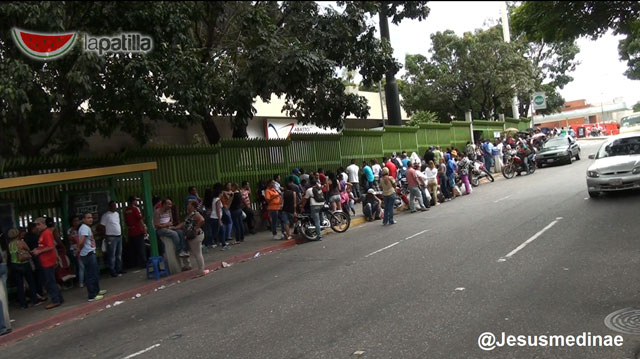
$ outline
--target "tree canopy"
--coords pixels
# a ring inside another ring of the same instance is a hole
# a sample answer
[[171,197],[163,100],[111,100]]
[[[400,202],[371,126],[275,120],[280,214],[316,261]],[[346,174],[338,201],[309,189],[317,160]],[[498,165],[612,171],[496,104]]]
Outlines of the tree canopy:
[[[246,124],[254,116],[253,99],[258,96],[267,102],[273,93],[286,99],[285,110],[302,121],[328,127],[341,128],[347,115],[366,118],[369,108],[363,97],[347,93],[336,68],[358,71],[367,87],[379,81],[387,71],[397,71],[401,66],[393,59],[390,44],[376,39],[374,27],[367,21],[377,2],[368,2],[366,10],[360,2],[343,2],[341,9],[322,7],[312,1],[257,2],[10,2],[0,6],[0,147],[0,155],[37,155],[51,153],[78,153],[84,146],[87,137],[96,134],[108,137],[118,130],[127,133],[143,144],[150,138],[157,123],[166,122],[180,127],[201,123],[209,143],[216,143],[221,137],[213,119],[217,116],[228,117],[236,137],[246,137]],[[37,61],[24,56],[12,43],[10,31],[13,26],[37,32],[59,33],[73,31],[103,36],[125,31],[134,31],[152,37],[155,49],[147,54],[109,54],[102,56],[82,51],[82,43],[78,43],[67,55],[52,61]],[[389,16],[399,21],[404,17],[425,17],[424,2],[394,2]]]
[[631,79],[640,79],[640,2],[636,1],[524,1],[521,5],[513,9],[512,24],[517,32],[523,32],[533,39],[546,42],[572,41],[582,36],[587,36],[595,39],[603,35],[610,30],[615,34],[627,36],[619,44],[619,54],[621,59],[627,62],[628,68],[624,75]]

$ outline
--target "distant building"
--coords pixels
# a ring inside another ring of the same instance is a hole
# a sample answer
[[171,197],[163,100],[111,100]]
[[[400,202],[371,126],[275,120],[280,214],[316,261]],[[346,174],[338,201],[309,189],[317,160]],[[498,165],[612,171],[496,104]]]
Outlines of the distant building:
[[[247,133],[250,138],[285,138],[294,133],[315,134],[338,133],[338,130],[329,128],[324,129],[311,124],[303,125],[295,118],[289,116],[282,110],[285,100],[272,94],[270,102],[266,103],[259,98],[255,99],[254,106],[256,113],[247,126]],[[350,93],[355,93],[366,98],[369,108],[369,115],[367,119],[359,119],[353,116],[346,117],[345,128],[374,128],[381,127],[388,121],[386,107],[384,100],[384,93],[359,91],[354,87],[349,87],[346,91]],[[206,137],[200,124],[189,126],[184,130],[165,123],[156,124],[155,135],[151,140],[152,143],[167,145],[185,145],[197,143],[206,143]],[[117,131],[108,141],[99,135],[94,135],[88,138],[90,152],[99,153],[118,152],[125,148],[138,146],[136,142],[130,135]],[[232,138],[232,131],[229,117],[219,117],[214,120],[222,138]],[[401,116],[404,123],[411,119],[401,107]]]
[[570,101],[566,102],[561,112],[549,115],[538,115],[533,117],[533,122],[535,126],[552,128],[559,127],[578,126],[588,124],[610,123],[613,122],[619,123],[622,117],[632,113],[631,109],[626,103],[623,98],[616,98],[611,102],[595,104],[588,104],[585,99]]

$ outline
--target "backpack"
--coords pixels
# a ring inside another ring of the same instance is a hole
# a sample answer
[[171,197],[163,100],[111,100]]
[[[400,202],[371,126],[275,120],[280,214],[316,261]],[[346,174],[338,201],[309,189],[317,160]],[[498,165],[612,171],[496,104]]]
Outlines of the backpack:
[[314,200],[319,203],[323,203],[325,202],[325,198],[324,197],[323,192],[316,187],[315,186],[312,190]]

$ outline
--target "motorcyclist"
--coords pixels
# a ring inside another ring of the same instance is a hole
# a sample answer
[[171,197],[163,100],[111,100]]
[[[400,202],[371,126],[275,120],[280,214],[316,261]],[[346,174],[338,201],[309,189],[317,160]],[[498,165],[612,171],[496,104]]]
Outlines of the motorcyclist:
[[[527,148],[528,148],[525,142],[521,140],[518,144],[517,149],[517,156],[521,159],[523,164],[524,164],[525,170],[528,175],[529,172],[529,163],[527,153]],[[516,175],[520,175],[519,170]]]

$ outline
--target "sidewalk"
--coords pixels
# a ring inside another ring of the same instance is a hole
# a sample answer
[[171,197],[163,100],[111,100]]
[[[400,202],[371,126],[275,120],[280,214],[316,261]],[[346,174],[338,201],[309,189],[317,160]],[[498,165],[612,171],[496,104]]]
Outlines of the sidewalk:
[[[36,307],[30,307],[26,309],[21,309],[16,303],[9,308],[13,332],[0,337],[0,346],[29,337],[49,328],[98,312],[137,298],[154,293],[165,288],[198,277],[194,270],[174,274],[168,277],[164,277],[157,281],[146,278],[146,271],[142,269],[130,269],[121,277],[112,278],[107,272],[100,277],[100,288],[108,291],[102,301],[87,302],[87,289],[75,287],[71,289],[61,291],[65,301],[60,307],[49,310],[45,309],[46,302]],[[253,235],[247,235],[243,244],[231,245],[229,250],[221,252],[220,247],[208,250],[203,250],[206,270],[210,271],[208,274],[227,265],[231,265],[253,259],[265,254],[308,242],[304,238],[289,240],[273,240],[271,231],[261,231]],[[362,205],[356,205],[356,215],[352,216],[350,228],[367,223],[361,212]],[[327,234],[333,234],[332,230],[328,230]],[[192,267],[196,265],[193,261]]]

